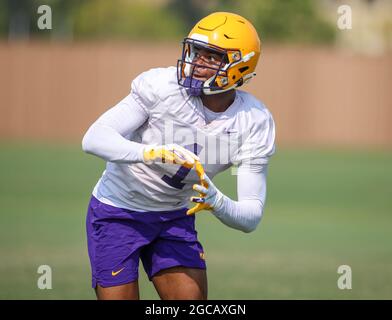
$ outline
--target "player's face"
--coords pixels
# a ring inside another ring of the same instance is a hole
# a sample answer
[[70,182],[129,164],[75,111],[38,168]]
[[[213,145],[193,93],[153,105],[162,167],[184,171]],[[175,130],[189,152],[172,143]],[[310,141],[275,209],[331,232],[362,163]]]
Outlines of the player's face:
[[207,68],[203,68],[203,66],[215,68],[219,68],[224,55],[209,50],[204,48],[195,49],[195,56],[192,62],[201,66],[194,66],[193,78],[200,80],[205,81],[215,75],[216,70],[211,69]]

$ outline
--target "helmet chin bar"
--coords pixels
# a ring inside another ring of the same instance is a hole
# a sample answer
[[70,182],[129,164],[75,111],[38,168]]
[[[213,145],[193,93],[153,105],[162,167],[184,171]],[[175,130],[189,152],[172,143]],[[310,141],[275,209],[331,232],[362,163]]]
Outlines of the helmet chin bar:
[[177,70],[178,84],[186,88],[188,93],[192,96],[211,95],[219,94],[237,88],[250,81],[256,74],[255,72],[246,75],[230,87],[224,88],[218,87],[216,86],[214,87],[210,85],[216,78],[216,74],[207,80],[203,81],[193,78],[193,72],[188,76],[183,77],[179,76],[179,72],[180,66],[183,61],[179,60]]

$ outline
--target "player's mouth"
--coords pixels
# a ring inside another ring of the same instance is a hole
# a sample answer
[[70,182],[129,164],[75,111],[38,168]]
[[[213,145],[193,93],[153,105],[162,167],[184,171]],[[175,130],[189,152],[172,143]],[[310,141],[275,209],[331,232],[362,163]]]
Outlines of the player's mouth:
[[198,80],[205,81],[208,79],[206,77],[196,73],[195,73],[191,76],[196,79]]

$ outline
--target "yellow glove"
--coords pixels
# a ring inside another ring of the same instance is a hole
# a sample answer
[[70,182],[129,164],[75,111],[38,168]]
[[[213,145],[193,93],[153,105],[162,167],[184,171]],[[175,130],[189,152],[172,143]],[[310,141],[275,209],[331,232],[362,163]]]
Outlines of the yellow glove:
[[190,208],[187,212],[187,215],[191,215],[196,213],[202,210],[211,210],[212,208],[211,204],[205,201],[208,191],[209,185],[207,181],[206,180],[210,181],[206,175],[205,174],[204,169],[200,162],[196,161],[195,165],[195,169],[200,179],[200,184],[202,185],[193,185],[193,190],[200,192],[198,197],[192,197],[191,196],[190,201],[197,203],[194,207]]
[[173,144],[164,145],[158,146],[147,145],[144,149],[143,154],[145,164],[160,163],[165,163],[178,164],[188,168],[192,168],[194,166],[195,162],[199,160],[197,156],[188,150],[184,148],[179,145]]

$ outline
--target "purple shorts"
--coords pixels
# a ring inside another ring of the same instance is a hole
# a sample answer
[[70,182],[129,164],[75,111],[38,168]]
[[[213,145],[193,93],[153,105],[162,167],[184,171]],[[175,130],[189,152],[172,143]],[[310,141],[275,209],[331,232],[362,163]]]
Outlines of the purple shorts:
[[86,222],[88,249],[92,272],[92,287],[95,288],[97,284],[103,287],[116,286],[132,282],[138,279],[139,257],[150,280],[159,271],[170,267],[179,266],[194,268],[206,269],[203,249],[197,238],[197,232],[195,228],[195,216],[186,216],[186,209],[171,211],[149,212],[137,212],[108,205],[101,202],[92,196],[89,204]]

